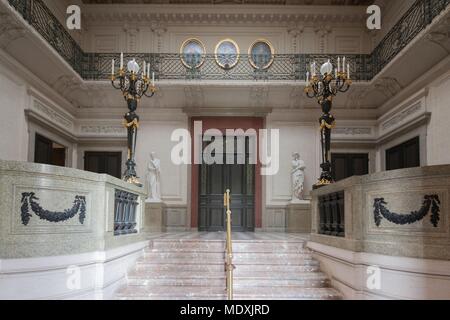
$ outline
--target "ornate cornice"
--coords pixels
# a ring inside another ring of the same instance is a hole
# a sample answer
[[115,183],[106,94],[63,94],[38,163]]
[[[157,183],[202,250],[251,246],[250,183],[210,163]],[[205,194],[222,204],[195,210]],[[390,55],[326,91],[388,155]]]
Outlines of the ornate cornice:
[[119,6],[113,6],[109,8],[102,6],[88,6],[84,8],[84,22],[89,25],[125,23],[132,20],[141,25],[147,25],[157,23],[161,23],[165,25],[219,25],[228,24],[251,25],[276,25],[285,27],[297,23],[312,26],[318,23],[360,24],[366,17],[364,10],[360,7],[340,8],[339,13],[334,9],[330,7],[313,7],[315,6],[276,9],[272,8],[243,8],[239,9],[226,7],[216,8],[218,7],[192,6],[170,7],[146,5],[128,5],[126,10]]

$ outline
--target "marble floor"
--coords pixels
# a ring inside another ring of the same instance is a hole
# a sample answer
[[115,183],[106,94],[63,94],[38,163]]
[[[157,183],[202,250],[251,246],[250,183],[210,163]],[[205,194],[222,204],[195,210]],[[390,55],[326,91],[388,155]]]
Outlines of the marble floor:
[[[267,232],[232,232],[232,241],[237,241],[308,241],[309,239],[309,234],[303,234]],[[224,241],[226,238],[226,232],[205,232],[187,231],[185,232],[171,232],[159,233],[151,235],[151,240],[157,240],[155,239],[164,240],[215,240]]]

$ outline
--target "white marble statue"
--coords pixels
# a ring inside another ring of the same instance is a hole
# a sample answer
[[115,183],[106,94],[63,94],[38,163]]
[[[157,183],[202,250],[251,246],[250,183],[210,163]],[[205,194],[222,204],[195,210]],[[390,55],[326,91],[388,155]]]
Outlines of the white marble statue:
[[147,202],[161,202],[160,181],[160,159],[157,158],[155,152],[150,152],[150,158],[148,166],[148,173],[147,177],[148,187],[148,197]]
[[292,174],[291,172],[292,178],[292,201],[294,202],[300,200],[304,200],[304,193],[303,195],[304,187],[304,183],[305,175],[304,171],[306,168],[304,161],[300,159],[299,153],[295,152],[292,156]]

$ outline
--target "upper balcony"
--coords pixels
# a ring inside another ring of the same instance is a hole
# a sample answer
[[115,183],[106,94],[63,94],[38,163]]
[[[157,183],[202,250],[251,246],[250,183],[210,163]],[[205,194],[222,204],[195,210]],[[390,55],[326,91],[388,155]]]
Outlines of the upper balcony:
[[[442,52],[432,51],[422,45],[414,47],[418,36],[423,37],[425,32],[431,33],[431,25],[437,20],[446,20],[450,0],[417,0],[398,21],[370,54],[345,54],[350,62],[351,76],[355,84],[355,94],[361,99],[358,103],[366,108],[378,108],[386,101],[386,97],[372,94],[367,86],[375,84],[375,89],[384,89],[386,79],[394,78],[400,88],[404,88],[443,58]],[[261,56],[256,59],[273,60],[269,67],[265,69],[255,67],[248,54],[240,54],[238,63],[232,68],[223,68],[218,65],[214,54],[206,54],[198,58],[203,60],[197,68],[184,63],[182,54],[172,53],[125,53],[125,58],[135,58],[141,64],[144,60],[150,62],[161,87],[182,83],[184,86],[195,85],[209,85],[226,84],[230,87],[249,81],[253,85],[268,85],[289,87],[289,82],[303,88],[307,65],[314,61],[320,64],[331,58],[336,65],[337,54],[275,54],[269,57]],[[1,0],[4,7],[8,3],[16,12],[15,24],[20,23],[20,19],[31,27],[59,57],[72,70],[61,74],[53,74],[51,68],[35,65],[36,52],[11,49],[10,53],[35,74],[54,88],[58,88],[63,78],[66,86],[80,86],[87,80],[92,86],[110,79],[111,67],[111,60],[118,57],[118,53],[107,53],[85,52],[64,27],[42,0]],[[72,100],[80,107],[94,107],[91,102],[87,102],[82,95],[72,93]],[[449,45],[448,36],[439,44],[445,48]],[[419,58],[425,52],[429,55],[426,62]],[[349,103],[338,99],[336,105],[344,106]],[[279,91],[278,96],[290,96],[289,92]],[[104,104],[110,106],[116,102],[108,101]],[[402,56],[401,63],[392,64]],[[103,84],[99,90],[107,90]],[[401,75],[398,71],[399,68],[403,70]],[[408,68],[412,64],[416,68]],[[411,54],[405,55],[408,50]]]

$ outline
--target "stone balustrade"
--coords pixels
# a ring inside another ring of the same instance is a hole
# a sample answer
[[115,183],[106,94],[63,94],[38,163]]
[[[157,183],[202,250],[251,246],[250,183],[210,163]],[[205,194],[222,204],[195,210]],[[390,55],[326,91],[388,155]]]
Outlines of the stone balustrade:
[[[14,161],[0,161],[0,259],[10,259],[64,255],[107,250],[145,240],[147,234],[143,230],[144,201],[146,196],[143,189],[107,175],[99,174],[68,168]],[[117,191],[133,198],[133,205],[115,206]],[[114,232],[117,227],[117,217],[119,213],[114,210],[125,210],[121,229],[129,227],[129,231]]]
[[[450,165],[397,170],[382,172],[360,177],[353,177],[319,189],[312,192],[312,227],[311,242],[356,252],[362,252],[393,256],[433,259],[441,259],[450,260],[449,200],[450,182]],[[345,237],[339,237],[337,233],[321,232],[321,223],[320,200],[326,196],[344,191],[344,205]]]
[[124,282],[127,271],[143,253],[154,233],[150,233],[149,221],[145,216],[145,189],[138,187],[104,174],[98,174],[69,168],[23,162],[0,160],[0,299],[111,299],[114,293]]

